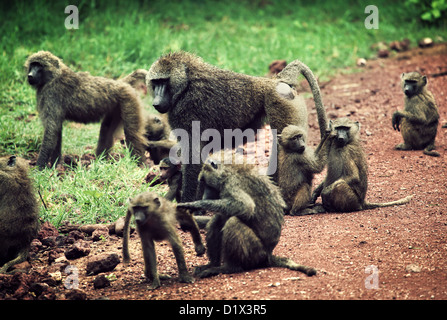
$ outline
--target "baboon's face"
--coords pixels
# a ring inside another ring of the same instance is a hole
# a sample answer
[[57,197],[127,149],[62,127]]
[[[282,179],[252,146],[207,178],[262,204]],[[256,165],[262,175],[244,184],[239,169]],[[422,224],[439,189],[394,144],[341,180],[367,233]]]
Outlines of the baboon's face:
[[172,163],[169,159],[170,158],[165,158],[160,161],[160,166],[159,164],[160,172],[160,178],[164,180],[166,180],[170,178],[175,174],[181,170],[181,165],[180,163],[176,164]]
[[161,113],[167,113],[171,107],[171,96],[169,83],[169,79],[152,79],[151,82],[153,93],[153,105],[155,109]]
[[33,86],[38,87],[42,86],[44,83],[44,72],[43,67],[40,63],[34,62],[30,64],[27,77],[28,79],[28,83]]
[[357,138],[358,133],[360,129],[360,123],[355,121],[350,120],[347,118],[341,118],[330,122],[330,127],[332,132],[331,135],[334,141],[335,146],[338,148],[343,148],[352,141]]
[[301,130],[296,126],[290,125],[283,129],[279,142],[284,148],[290,152],[303,153],[306,147],[306,136],[303,130]]
[[129,211],[131,211],[134,216],[136,224],[141,227],[149,221],[154,212],[158,211],[161,204],[160,199],[152,194],[146,193],[139,195],[131,200],[129,204]]
[[412,72],[410,73],[403,73],[401,77],[402,79],[402,88],[405,94],[408,98],[410,98],[419,93],[426,84],[427,83],[426,76],[422,76],[418,73],[416,72]]
[[145,135],[145,137],[149,140],[158,140],[160,139],[164,129],[164,125],[162,121],[159,117],[155,116],[148,118],[145,130],[146,130]]

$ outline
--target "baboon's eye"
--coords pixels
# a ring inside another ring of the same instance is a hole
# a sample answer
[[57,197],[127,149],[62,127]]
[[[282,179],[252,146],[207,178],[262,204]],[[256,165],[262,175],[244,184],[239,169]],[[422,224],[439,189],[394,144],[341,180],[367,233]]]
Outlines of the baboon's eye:
[[11,167],[15,166],[16,162],[16,156],[11,156],[8,161],[7,165]]
[[210,160],[208,161],[211,166],[215,169],[219,168],[218,167],[217,162],[213,160]]

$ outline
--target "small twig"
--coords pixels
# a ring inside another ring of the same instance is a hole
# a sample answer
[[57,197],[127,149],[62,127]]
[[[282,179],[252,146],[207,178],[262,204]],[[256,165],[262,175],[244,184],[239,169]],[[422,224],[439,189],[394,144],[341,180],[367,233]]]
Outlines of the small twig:
[[46,211],[48,210],[43,198],[40,192],[40,190],[38,190],[38,193],[43,204]]

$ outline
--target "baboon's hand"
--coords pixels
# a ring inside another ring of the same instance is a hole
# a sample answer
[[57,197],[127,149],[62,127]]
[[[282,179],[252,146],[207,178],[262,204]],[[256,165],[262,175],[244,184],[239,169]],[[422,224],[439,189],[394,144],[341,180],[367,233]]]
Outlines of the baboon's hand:
[[394,130],[396,130],[400,131],[399,125],[400,126],[401,117],[399,113],[397,112],[395,112],[392,117],[392,125]]

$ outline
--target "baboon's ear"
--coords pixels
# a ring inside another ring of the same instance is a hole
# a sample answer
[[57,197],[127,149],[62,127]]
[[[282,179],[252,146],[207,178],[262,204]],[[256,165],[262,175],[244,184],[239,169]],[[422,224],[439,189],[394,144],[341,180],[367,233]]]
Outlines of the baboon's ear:
[[361,126],[359,121],[357,121],[353,123],[357,126],[357,128],[360,132],[360,126]]
[[11,167],[15,166],[16,162],[16,156],[11,156],[8,161],[7,165]]
[[425,75],[423,76],[422,77],[422,81],[425,86],[427,83],[427,79]]
[[159,207],[161,204],[161,202],[159,198],[157,197],[155,198],[154,199],[154,203]]

